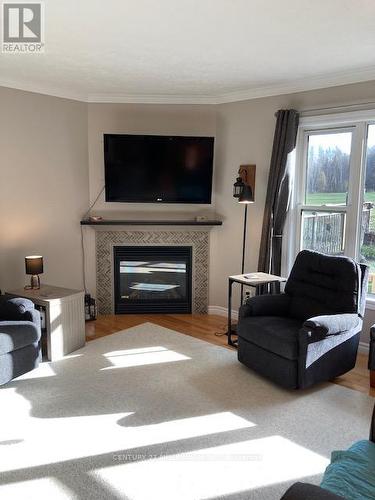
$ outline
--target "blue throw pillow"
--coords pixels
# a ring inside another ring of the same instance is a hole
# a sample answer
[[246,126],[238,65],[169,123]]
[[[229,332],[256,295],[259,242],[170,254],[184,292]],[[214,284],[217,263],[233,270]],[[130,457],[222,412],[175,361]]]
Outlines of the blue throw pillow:
[[375,500],[375,444],[366,440],[355,442],[347,451],[334,451],[331,456],[331,463],[327,468],[324,475],[321,487],[328,490],[349,500]]

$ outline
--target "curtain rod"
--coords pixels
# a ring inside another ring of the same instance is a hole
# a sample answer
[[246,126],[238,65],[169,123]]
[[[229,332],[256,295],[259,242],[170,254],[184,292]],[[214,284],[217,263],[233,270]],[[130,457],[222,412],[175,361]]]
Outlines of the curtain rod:
[[[343,112],[351,109],[352,108],[356,108],[367,107],[373,106],[375,109],[375,101],[367,101],[367,102],[348,104],[346,105],[332,106],[321,108],[301,109],[299,112],[301,116],[305,116],[311,114],[313,114],[319,112],[328,112],[336,110],[337,111],[341,111]],[[277,116],[277,112],[276,111],[275,116]]]

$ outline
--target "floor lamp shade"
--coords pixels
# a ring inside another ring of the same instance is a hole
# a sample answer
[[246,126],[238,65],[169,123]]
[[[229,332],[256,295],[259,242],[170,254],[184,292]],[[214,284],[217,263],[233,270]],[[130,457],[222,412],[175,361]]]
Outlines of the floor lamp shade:
[[43,273],[43,257],[41,256],[28,256],[26,257],[25,258],[25,266],[26,274],[29,275],[38,275]]

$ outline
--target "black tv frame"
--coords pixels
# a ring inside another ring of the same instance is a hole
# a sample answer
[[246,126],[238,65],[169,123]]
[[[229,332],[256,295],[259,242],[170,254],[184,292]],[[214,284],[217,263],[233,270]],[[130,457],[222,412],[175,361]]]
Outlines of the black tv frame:
[[[105,176],[105,201],[108,203],[126,203],[149,204],[155,204],[159,205],[164,204],[172,204],[181,205],[185,204],[190,205],[212,205],[213,174],[215,151],[215,136],[190,136],[174,135],[170,134],[166,135],[162,134],[127,134],[107,133],[103,135],[104,170]],[[208,201],[185,201],[153,200],[144,200],[136,201],[133,199],[118,199],[114,200],[110,198],[108,191],[108,171],[106,163],[106,158],[105,151],[107,138],[112,136],[123,136],[146,137],[162,137],[166,138],[171,137],[178,139],[182,138],[193,139],[212,139],[213,148],[212,161],[210,169],[210,192]]]

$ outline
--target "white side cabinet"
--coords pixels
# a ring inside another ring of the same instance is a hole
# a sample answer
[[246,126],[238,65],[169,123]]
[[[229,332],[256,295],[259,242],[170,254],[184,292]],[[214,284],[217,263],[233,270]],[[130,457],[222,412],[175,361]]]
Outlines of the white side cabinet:
[[37,290],[16,289],[6,293],[15,297],[20,297],[30,299],[41,312],[44,317],[42,328],[42,346],[49,361],[55,361],[76,350],[85,345],[84,291],[80,291],[47,285],[43,285]]

